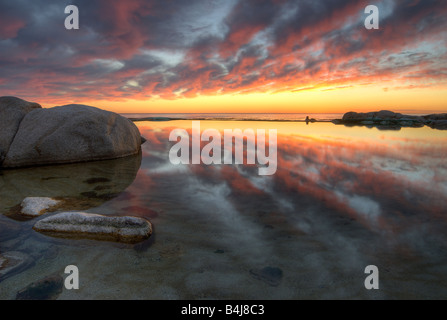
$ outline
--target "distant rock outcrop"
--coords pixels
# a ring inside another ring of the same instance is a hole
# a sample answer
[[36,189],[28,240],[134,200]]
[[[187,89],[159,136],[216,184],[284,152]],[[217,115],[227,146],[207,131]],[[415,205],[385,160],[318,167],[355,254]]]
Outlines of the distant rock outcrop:
[[142,139],[138,129],[132,121],[117,114],[89,106],[79,105],[69,105],[45,109],[34,103],[30,103],[15,97],[0,97],[0,167],[10,168],[41,165],[69,163],[113,159],[137,154],[141,149]]
[[434,129],[443,130],[447,130],[447,113],[442,113],[444,114],[433,114],[421,117],[425,120],[425,124],[430,127]]
[[342,119],[333,120],[333,124],[342,124],[348,126],[361,126],[376,127],[379,129],[394,130],[398,130],[403,127],[422,127],[426,125],[432,128],[443,130],[447,129],[447,114],[435,114],[423,116],[406,115],[385,110],[365,113],[349,112],[345,114]]

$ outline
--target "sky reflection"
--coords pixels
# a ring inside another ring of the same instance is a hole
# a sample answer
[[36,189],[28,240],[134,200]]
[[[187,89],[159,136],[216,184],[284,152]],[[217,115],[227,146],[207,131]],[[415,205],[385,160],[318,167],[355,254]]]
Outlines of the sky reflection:
[[[169,150],[176,143],[169,141],[170,132],[177,128],[191,130],[191,121],[136,123],[147,141],[142,147],[142,156],[132,161],[125,159],[111,162],[76,165],[68,177],[62,167],[18,170],[3,173],[3,182],[22,182],[23,195],[15,194],[15,184],[3,184],[1,199],[15,205],[28,195],[50,196],[61,191],[80,193],[114,187],[113,196],[98,202],[98,206],[88,209],[89,213],[146,217],[153,223],[154,232],[149,241],[131,247],[107,242],[60,239],[44,236],[32,230],[34,221],[17,221],[1,216],[0,253],[18,251],[29,255],[36,265],[1,282],[0,298],[14,298],[16,291],[35,280],[36,273],[41,278],[74,262],[82,272],[83,292],[64,291],[60,297],[64,299],[119,297],[139,299],[300,299],[438,299],[447,296],[447,258],[446,254],[447,229],[445,205],[447,197],[446,131],[437,131],[427,128],[404,128],[400,131],[382,131],[364,128],[351,128],[325,123],[307,125],[303,123],[210,121],[201,121],[201,129],[277,129],[277,172],[270,176],[259,176],[257,165],[173,165],[169,160]],[[374,264],[380,269],[380,290],[369,291],[364,288],[365,268]],[[262,270],[278,270],[282,276],[273,279],[263,276]],[[105,185],[87,184],[93,178],[108,181]],[[72,180],[68,185],[62,178]]]
[[[445,204],[447,197],[447,165],[444,160],[447,155],[447,133],[437,133],[429,128],[415,129],[404,129],[399,132],[387,132],[363,128],[343,128],[329,124],[317,124],[308,126],[304,124],[239,122],[202,122],[202,130],[212,127],[221,131],[225,128],[251,128],[278,128],[278,169],[274,176],[258,176],[256,165],[173,165],[169,162],[168,153],[174,142],[169,142],[169,133],[175,128],[191,129],[191,121],[168,123],[140,123],[139,128],[148,141],[143,148],[143,159],[142,169],[148,184],[155,187],[151,191],[153,198],[162,197],[165,201],[183,206],[188,212],[213,210],[213,219],[226,219],[233,222],[239,217],[238,225],[242,234],[254,229],[239,221],[251,216],[263,216],[281,220],[297,232],[315,235],[328,235],[323,241],[327,244],[336,243],[331,235],[339,236],[341,243],[363,241],[371,237],[384,237],[379,242],[391,247],[403,245],[423,254],[433,251],[421,249],[427,246],[445,247],[447,243],[445,233],[446,227]],[[160,183],[168,185],[160,189]],[[359,240],[357,232],[363,233]],[[355,224],[355,229],[346,227]]]

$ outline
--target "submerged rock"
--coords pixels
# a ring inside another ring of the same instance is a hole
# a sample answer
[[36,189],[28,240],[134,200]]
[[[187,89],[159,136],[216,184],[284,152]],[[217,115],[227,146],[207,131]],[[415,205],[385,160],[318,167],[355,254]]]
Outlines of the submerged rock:
[[0,216],[0,243],[2,243],[2,247],[0,248],[4,249],[4,243],[9,240],[16,238],[20,236],[20,231],[21,229],[19,224],[9,219],[4,219]]
[[21,252],[15,251],[8,251],[10,252],[0,253],[0,282],[11,276],[21,272],[30,267],[34,262],[27,254]]
[[41,220],[34,225],[33,229],[39,232],[58,237],[71,238],[85,238],[99,240],[114,241],[128,243],[135,243],[148,239],[152,233],[152,224],[147,220],[142,218],[132,217],[112,217],[94,214],[79,212],[63,212]]
[[[59,211],[85,211],[93,207],[97,207],[114,196],[122,193],[134,180],[141,164],[141,153],[134,156],[110,160],[52,166],[34,167],[0,171],[0,212],[15,220],[22,221],[29,218],[21,214],[21,205],[24,199],[30,197],[39,197],[50,198],[64,202],[59,207]],[[85,196],[90,194],[96,197]]]
[[53,275],[32,283],[18,292],[17,291],[16,300],[54,300],[62,293],[63,287],[63,277],[59,275]]
[[[140,151],[142,140],[138,129],[132,121],[117,114],[89,106],[79,105],[69,105],[45,109],[35,109],[27,113],[20,122],[20,126],[11,144],[3,162],[2,166],[8,168],[39,165],[71,163],[120,158],[136,154]],[[1,130],[1,135],[5,135],[5,130]]]
[[283,274],[282,270],[276,267],[266,267],[262,269],[252,269],[251,268],[250,273],[255,279],[260,280],[272,286],[277,286],[280,284]]

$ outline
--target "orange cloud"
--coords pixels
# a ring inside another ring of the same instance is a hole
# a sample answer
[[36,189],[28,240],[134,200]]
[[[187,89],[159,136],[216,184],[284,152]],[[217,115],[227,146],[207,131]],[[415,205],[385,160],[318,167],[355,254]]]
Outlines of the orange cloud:
[[[1,56],[0,92],[4,95],[15,95],[47,105],[71,103],[89,103],[115,110],[108,102],[117,102],[121,104],[120,112],[165,112],[159,99],[176,102],[176,111],[194,103],[185,103],[185,99],[195,99],[197,107],[185,109],[192,113],[205,109],[209,112],[222,112],[230,108],[252,113],[260,102],[255,95],[283,94],[279,102],[272,102],[270,108],[262,106],[259,112],[298,112],[336,110],[341,113],[356,105],[360,108],[387,107],[425,110],[445,108],[446,69],[445,65],[446,23],[447,6],[442,2],[418,2],[396,1],[392,8],[387,1],[378,1],[381,12],[380,30],[366,30],[363,25],[365,1],[245,1],[226,8],[225,14],[219,13],[218,4],[203,9],[194,2],[185,3],[133,0],[125,2],[100,1],[83,5],[83,27],[76,34],[55,26],[56,19],[37,19],[22,9],[20,3],[9,4],[3,11],[10,10],[9,23],[4,19],[0,20],[2,33],[8,34],[9,40],[0,44]],[[231,102],[226,108],[216,107],[203,97],[218,97]],[[135,101],[147,101],[149,109],[132,107]],[[252,97],[250,104],[241,95]],[[406,92],[392,93],[403,88]]]

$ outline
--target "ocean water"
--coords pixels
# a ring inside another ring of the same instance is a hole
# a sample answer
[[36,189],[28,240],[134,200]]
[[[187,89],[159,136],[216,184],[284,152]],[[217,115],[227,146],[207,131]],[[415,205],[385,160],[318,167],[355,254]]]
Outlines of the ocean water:
[[[25,261],[19,268],[0,277],[0,299],[15,299],[17,292],[35,281],[56,273],[63,276],[66,265],[77,265],[80,277],[80,290],[62,289],[57,299],[368,299],[444,299],[447,295],[447,219],[445,205],[447,201],[447,132],[423,128],[403,128],[398,131],[382,131],[375,128],[338,126],[331,123],[321,123],[217,120],[213,115],[213,120],[201,121],[201,129],[254,129],[277,130],[277,171],[271,176],[259,176],[259,164],[195,165],[191,164],[175,165],[170,162],[169,153],[175,142],[169,141],[170,133],[179,128],[191,133],[192,119],[171,121],[144,121],[136,123],[146,140],[140,155],[123,159],[82,164],[0,171],[0,256],[13,252]],[[149,240],[135,245],[90,240],[54,238],[35,232],[31,227],[42,217],[24,220],[10,213],[26,196],[60,196],[83,200],[84,211],[113,216],[131,215],[147,218],[153,223],[154,232]],[[375,265],[379,270],[379,290],[366,290],[364,283],[366,278],[365,267]]]
[[149,118],[168,118],[172,119],[203,120],[222,120],[245,121],[253,120],[254,121],[305,121],[306,117],[320,121],[329,121],[335,119],[341,119],[344,115],[341,113],[274,113],[221,113],[187,113],[181,114],[159,113],[122,113],[123,116],[134,119]]

